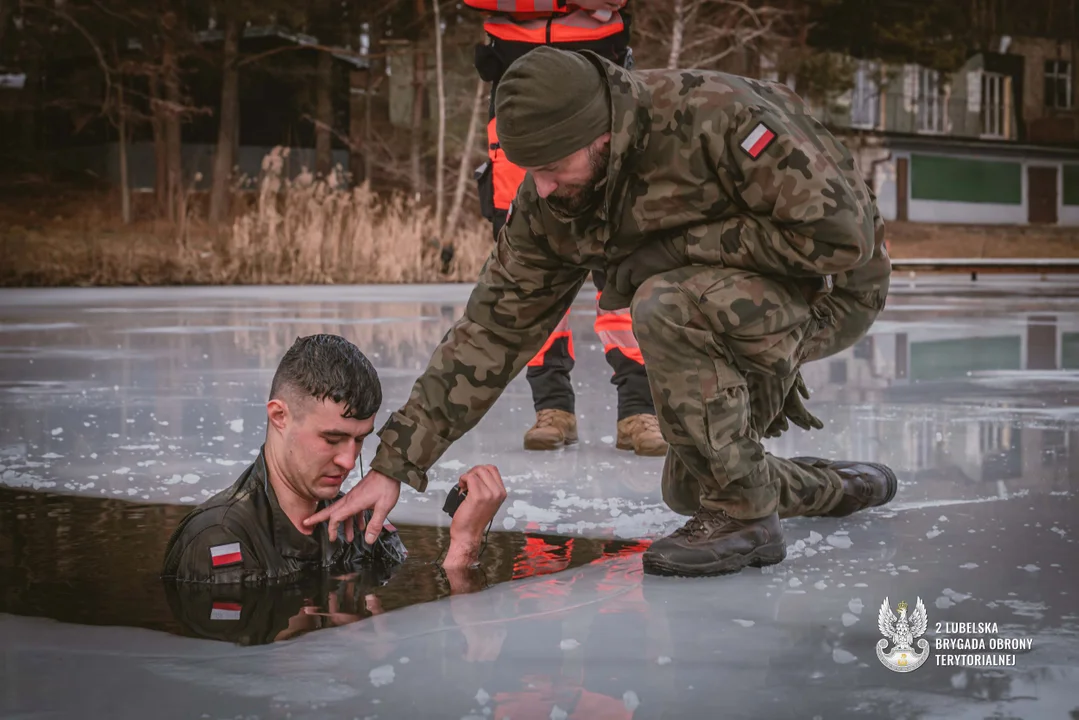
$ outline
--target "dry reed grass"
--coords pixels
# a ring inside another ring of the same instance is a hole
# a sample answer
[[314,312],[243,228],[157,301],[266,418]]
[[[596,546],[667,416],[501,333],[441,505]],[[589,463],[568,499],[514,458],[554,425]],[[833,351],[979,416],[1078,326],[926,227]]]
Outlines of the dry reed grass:
[[64,217],[30,217],[15,206],[0,215],[0,286],[308,284],[474,282],[491,249],[490,225],[477,215],[465,217],[452,236],[454,259],[445,266],[432,214],[421,204],[399,195],[383,198],[366,187],[342,188],[335,174],[323,181],[305,173],[291,181],[283,175],[287,150],[276,149],[265,158],[254,198],[237,197],[239,213],[232,225],[218,231],[192,217],[178,226],[148,220],[125,226],[103,208],[120,206],[107,197],[84,198],[78,206],[70,203]]
[[305,172],[292,181],[283,176],[287,151],[279,148],[266,155],[255,206],[235,221],[227,248],[226,273],[241,283],[412,283],[474,280],[490,250],[490,226],[476,217],[454,234],[455,257],[444,274],[438,231],[428,209],[399,195],[383,200],[365,185],[351,189],[341,188],[335,172],[323,181]]

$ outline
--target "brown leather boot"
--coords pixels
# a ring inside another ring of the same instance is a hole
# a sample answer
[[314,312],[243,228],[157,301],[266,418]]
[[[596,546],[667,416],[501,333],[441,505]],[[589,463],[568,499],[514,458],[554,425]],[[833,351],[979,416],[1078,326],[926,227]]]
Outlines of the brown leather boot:
[[755,520],[740,520],[732,518],[722,511],[714,511],[701,508],[684,525],[669,536],[654,542],[643,555],[643,566],[646,573],[655,575],[712,576],[738,572],[747,566],[760,567],[781,562],[786,556],[785,543],[780,521],[777,513]]
[[864,462],[834,461],[812,457],[799,457],[792,460],[822,468],[831,469],[842,478],[844,493],[838,504],[821,516],[830,517],[844,517],[865,509],[886,504],[895,497],[898,487],[897,477],[893,471],[883,464]]
[[668,444],[664,439],[655,415],[642,413],[628,417],[618,422],[617,427],[617,449],[632,450],[638,455],[643,456],[663,456],[667,454]]
[[576,443],[578,439],[577,430],[577,423],[575,414],[556,409],[544,409],[538,411],[535,424],[527,431],[524,437],[524,448],[530,450],[554,450],[564,446]]

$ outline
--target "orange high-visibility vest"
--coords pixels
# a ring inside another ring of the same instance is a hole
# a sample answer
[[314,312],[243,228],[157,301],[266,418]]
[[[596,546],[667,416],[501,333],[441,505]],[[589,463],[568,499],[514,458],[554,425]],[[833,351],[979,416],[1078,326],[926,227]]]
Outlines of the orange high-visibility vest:
[[538,45],[577,43],[595,41],[620,33],[624,30],[624,22],[620,13],[616,12],[607,15],[577,8],[568,8],[564,0],[465,0],[466,5],[489,14],[484,23],[484,28],[487,33],[500,40]]

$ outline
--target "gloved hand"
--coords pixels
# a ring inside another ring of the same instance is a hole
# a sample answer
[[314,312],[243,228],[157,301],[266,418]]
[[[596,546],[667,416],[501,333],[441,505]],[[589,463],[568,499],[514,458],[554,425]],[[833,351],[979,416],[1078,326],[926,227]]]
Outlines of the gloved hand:
[[608,268],[605,286],[599,301],[600,309],[610,311],[629,307],[635,292],[645,281],[655,275],[683,267],[690,264],[686,252],[686,240],[681,234],[647,242],[615,266]]
[[805,408],[802,399],[809,399],[810,395],[799,370],[796,377],[795,381],[785,400],[782,411],[773,421],[765,432],[765,438],[773,438],[778,437],[789,428],[788,420],[805,430],[818,429],[823,429],[823,423]]

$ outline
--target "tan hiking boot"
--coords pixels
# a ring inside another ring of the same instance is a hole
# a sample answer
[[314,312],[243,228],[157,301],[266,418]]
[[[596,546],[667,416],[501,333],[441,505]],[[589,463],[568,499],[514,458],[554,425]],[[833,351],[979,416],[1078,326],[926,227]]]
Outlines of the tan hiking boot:
[[618,422],[617,429],[617,449],[632,450],[638,455],[643,456],[663,456],[667,454],[668,444],[664,439],[655,415],[642,413],[628,417]]
[[566,445],[574,444],[578,441],[576,414],[556,409],[544,409],[538,411],[535,424],[527,431],[524,437],[524,448],[530,450],[554,450]]

